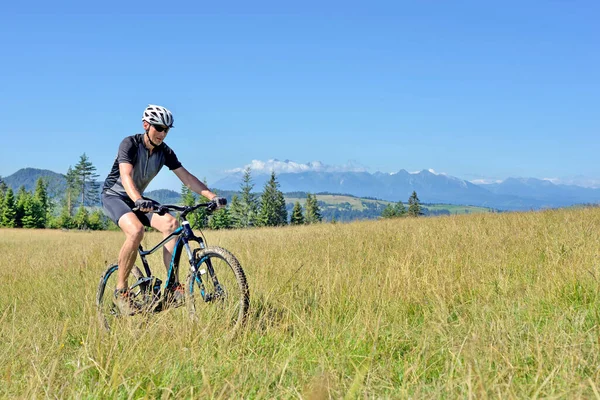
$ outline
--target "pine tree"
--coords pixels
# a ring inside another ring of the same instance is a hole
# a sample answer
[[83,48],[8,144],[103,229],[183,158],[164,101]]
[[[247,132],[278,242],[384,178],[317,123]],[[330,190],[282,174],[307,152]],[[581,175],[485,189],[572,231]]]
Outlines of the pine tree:
[[71,229],[73,226],[73,222],[71,213],[69,209],[68,202],[67,204],[66,200],[61,210],[60,217],[59,215],[57,223],[60,228],[67,229]]
[[75,203],[75,200],[79,193],[79,188],[77,172],[69,166],[66,176],[65,175],[67,185],[65,198],[66,208],[68,212],[69,218],[73,215],[73,211]]
[[31,195],[29,192],[27,192],[23,184],[19,189],[16,196],[15,201],[15,227],[23,227],[23,218],[25,215],[25,206],[28,199]]
[[413,191],[408,201],[409,206],[408,211],[408,216],[415,217],[422,215],[421,210],[420,204],[420,200],[418,199],[416,191]]
[[16,227],[16,214],[14,192],[13,194],[12,188],[9,187],[6,192],[4,196],[2,211],[2,215],[0,215],[0,221],[2,226],[11,228]]
[[23,207],[23,214],[21,222],[23,228],[38,228],[38,221],[41,215],[42,211],[41,205],[37,199],[36,199],[28,193],[25,199]]
[[0,178],[0,197],[4,198],[3,197],[5,194],[8,188],[7,184],[5,183],[1,177]]
[[80,206],[77,213],[74,217],[72,223],[73,221],[73,224],[74,228],[81,229],[88,229],[89,227],[89,214],[87,210],[84,206]]
[[302,208],[299,201],[296,201],[293,208],[290,223],[292,225],[300,225],[304,224],[304,217],[302,213]]
[[89,215],[88,224],[89,222],[89,228],[92,230],[104,230],[106,226],[106,218],[101,210],[97,210],[95,211]]
[[230,214],[228,208],[221,208],[213,213],[209,221],[208,227],[215,230],[222,229],[230,229],[231,227]]
[[240,187],[241,191],[240,202],[240,206],[239,223],[240,227],[248,227],[256,225],[259,212],[259,203],[257,197],[252,191],[254,187],[251,177],[251,170],[248,166],[244,171],[244,175]]
[[394,209],[396,213],[396,216],[401,217],[406,215],[406,209],[402,201],[399,201],[395,204]]
[[406,215],[406,209],[402,202],[400,201],[399,201],[395,204],[388,204],[384,209],[381,215],[382,218],[391,218],[402,217]]
[[3,181],[0,176],[0,227],[2,227],[2,218],[4,207],[4,199],[8,188],[4,181]]
[[287,224],[287,211],[285,206],[285,202],[283,194],[279,189],[279,184],[276,179],[276,175],[274,171],[272,171],[270,179],[265,185],[263,193],[261,197],[261,206],[258,220],[261,226],[281,226]]
[[242,223],[243,216],[243,212],[242,205],[237,195],[233,195],[232,200],[229,206],[229,215],[230,219],[231,227],[236,228],[241,228],[245,226]]
[[85,153],[80,158],[80,160],[74,169],[81,197],[81,206],[98,204],[99,200],[99,184],[96,182],[99,176],[96,172],[96,168],[89,159]]
[[308,192],[305,207],[305,223],[308,224],[317,223],[322,221],[322,218],[319,206],[317,200],[316,195],[312,195]]
[[[208,226],[208,215],[206,209],[200,208],[195,211],[191,213],[187,216],[188,221],[192,227],[196,227],[201,229]],[[210,201],[205,197],[201,195],[199,201],[196,197],[196,194],[190,189],[183,184],[182,183],[181,192],[181,202],[186,206],[194,206],[197,202],[204,203]]]
[[391,204],[388,204],[384,209],[382,212],[381,217],[384,218],[393,218],[397,216],[395,207]]
[[35,217],[35,228],[44,228],[49,220],[50,214],[50,201],[47,194],[47,185],[42,178],[38,178],[33,198],[36,202],[38,208]]

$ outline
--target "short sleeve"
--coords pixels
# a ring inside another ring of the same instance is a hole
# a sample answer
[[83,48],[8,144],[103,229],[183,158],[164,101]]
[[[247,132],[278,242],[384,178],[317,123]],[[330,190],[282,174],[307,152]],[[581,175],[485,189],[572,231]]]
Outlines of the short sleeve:
[[124,163],[135,164],[136,159],[137,155],[137,147],[135,144],[134,136],[130,136],[125,138],[121,143],[119,147],[117,158],[117,163]]
[[165,145],[164,151],[165,159],[165,164],[169,169],[170,170],[174,170],[179,168],[183,166],[181,164],[173,150],[169,147]]

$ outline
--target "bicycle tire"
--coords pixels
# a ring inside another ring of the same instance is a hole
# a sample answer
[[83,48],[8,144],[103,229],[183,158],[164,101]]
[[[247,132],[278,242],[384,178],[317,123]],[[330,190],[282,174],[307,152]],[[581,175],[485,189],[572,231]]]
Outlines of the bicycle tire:
[[[116,288],[116,284],[118,264],[110,264],[100,278],[96,295],[96,303],[98,315],[100,323],[105,329],[110,330],[116,319],[121,316],[117,308],[113,303],[113,295]],[[137,266],[133,266],[131,276],[136,278],[143,277],[143,274]]]
[[[187,301],[191,317],[196,320],[201,319],[199,311],[209,319],[213,317],[224,320],[227,327],[234,331],[244,324],[247,317],[250,301],[250,295],[245,274],[239,262],[234,255],[224,248],[214,246],[210,246],[204,249],[199,249],[194,252],[194,262],[198,272],[188,275],[186,293],[188,297]],[[212,269],[215,275],[210,275]],[[217,307],[207,307],[213,304]]]

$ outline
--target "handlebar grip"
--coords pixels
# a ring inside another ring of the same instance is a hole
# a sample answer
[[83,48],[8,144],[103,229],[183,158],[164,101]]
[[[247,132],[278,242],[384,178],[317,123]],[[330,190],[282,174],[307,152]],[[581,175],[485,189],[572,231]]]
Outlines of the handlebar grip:
[[[155,213],[156,213],[160,215],[165,215],[169,210],[168,208],[163,206],[158,206],[160,207],[155,207],[150,211],[148,212]],[[132,211],[137,212],[135,211],[140,211],[139,208],[140,207],[136,207],[132,208]]]

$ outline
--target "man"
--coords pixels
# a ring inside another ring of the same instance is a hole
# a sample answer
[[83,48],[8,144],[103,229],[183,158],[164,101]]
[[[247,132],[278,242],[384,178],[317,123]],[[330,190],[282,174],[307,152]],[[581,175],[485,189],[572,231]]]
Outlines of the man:
[[[163,140],[173,125],[174,120],[171,112],[162,106],[150,105],[143,112],[143,128],[145,133],[127,137],[121,142],[116,159],[103,187],[102,194],[102,201],[105,212],[125,233],[126,239],[119,253],[117,286],[114,296],[114,302],[122,314],[129,315],[137,311],[129,296],[127,280],[137,256],[137,252],[144,233],[144,226],[150,226],[158,230],[166,237],[179,227],[178,221],[169,214],[160,215],[151,212],[157,203],[142,196],[144,190],[164,165],[174,172],[185,186],[215,202],[218,207],[224,206],[226,199],[219,198],[203,183],[183,167],[172,150]],[[163,257],[165,265],[168,269],[175,243],[172,239],[163,248]],[[180,285],[176,289],[181,297],[182,290]],[[138,208],[134,213],[133,208]]]

